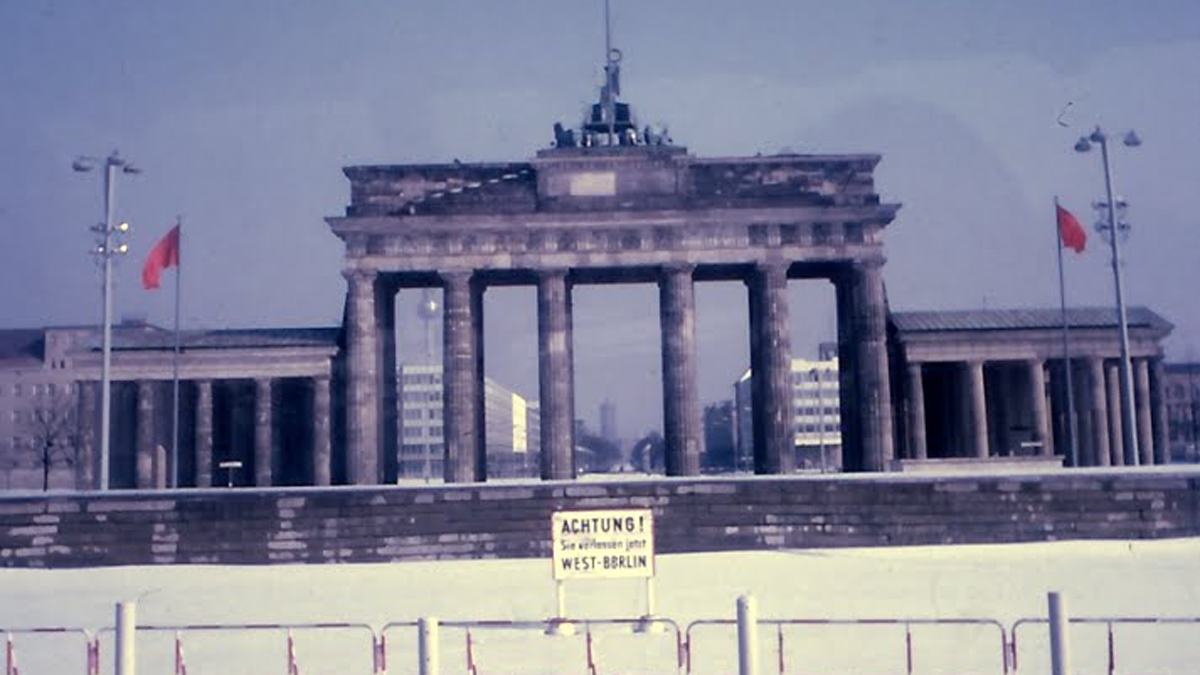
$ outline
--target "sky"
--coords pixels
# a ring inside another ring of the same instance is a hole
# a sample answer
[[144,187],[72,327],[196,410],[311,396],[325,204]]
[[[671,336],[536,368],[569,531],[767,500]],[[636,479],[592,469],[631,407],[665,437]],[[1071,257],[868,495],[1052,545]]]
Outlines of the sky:
[[[72,172],[72,159],[119,151],[144,172],[117,180],[117,217],[131,223],[130,254],[116,269],[115,313],[171,326],[173,271],[159,292],[141,290],[138,273],[143,256],[180,216],[184,221],[183,328],[337,325],[343,312],[343,247],[322,219],[342,213],[350,195],[343,165],[522,160],[549,145],[555,120],[574,126],[602,79],[603,11],[600,0],[358,0],[342,3],[284,0],[184,2],[0,0],[0,163],[0,228],[9,242],[0,252],[0,328],[97,323],[100,315],[100,276],[89,255],[91,225],[102,219],[102,176]],[[1058,306],[1052,203],[1055,195],[1087,225],[1105,188],[1100,156],[1073,152],[1075,140],[1099,124],[1115,138],[1134,127],[1145,143],[1134,150],[1115,143],[1111,155],[1116,191],[1130,203],[1124,269],[1127,302],[1150,307],[1176,325],[1166,347],[1169,360],[1200,359],[1200,313],[1192,296],[1200,286],[1200,219],[1189,195],[1200,180],[1200,5],[1191,0],[1015,0],[810,3],[794,0],[612,0],[614,44],[623,51],[622,91],[643,123],[661,123],[697,157],[786,152],[880,152],[875,184],[885,200],[904,204],[885,236],[887,293],[893,310]],[[617,401],[620,433],[632,439],[662,424],[657,292],[652,286],[576,289],[576,413],[595,427],[601,400]],[[734,283],[697,287],[701,402],[725,400],[749,359],[745,291]],[[489,290],[485,306],[487,373],[530,398],[537,398],[535,294],[531,288]],[[834,333],[832,288],[825,282],[792,282],[793,355],[810,358]],[[1093,232],[1084,254],[1066,256],[1069,303],[1112,306],[1114,293],[1109,249]],[[424,332],[416,317],[417,293],[400,294],[401,358],[420,359]]]
[[[660,555],[655,558],[655,612],[684,628],[695,619],[735,619],[737,598],[754,597],[760,619],[992,619],[1008,630],[1018,619],[1047,617],[1047,592],[1058,592],[1069,617],[1195,617],[1200,594],[1200,539],[1111,541],[774,551]],[[94,629],[112,626],[115,602],[135,600],[138,625],[364,623],[379,629],[386,624],[436,616],[440,621],[541,621],[556,614],[555,588],[548,559],[441,561],[343,565],[189,566],[114,567],[71,570],[0,569],[0,627],[66,626]],[[786,672],[903,672],[905,635],[901,626],[787,627],[782,633]],[[530,673],[585,672],[585,635],[547,637],[536,624],[531,631],[473,629],[473,656],[480,672]],[[226,674],[284,672],[286,635],[280,630],[209,632],[180,631],[189,672]],[[914,672],[1002,672],[997,628],[943,625],[912,628]],[[1190,672],[1200,658],[1197,623],[1153,626],[1114,625],[1114,655],[1119,672]],[[674,672],[674,634],[631,634],[627,625],[594,628],[593,653],[597,673]],[[370,671],[370,633],[361,629],[340,631],[294,630],[296,661],[305,675]],[[575,619],[638,618],[645,610],[641,579],[572,580],[565,585],[567,616]],[[17,634],[13,640],[22,672],[84,672],[82,639],[75,636]],[[707,626],[693,630],[693,670],[696,675],[736,672],[736,637],[731,626]],[[1105,624],[1073,624],[1070,635],[1072,661],[1080,672],[1106,672]],[[174,630],[139,631],[137,663],[142,672],[170,673]],[[1050,673],[1045,623],[1017,628],[1020,673]],[[416,673],[416,629],[404,625],[386,630],[389,672]],[[439,631],[442,670],[457,673],[465,662],[463,628],[443,625]],[[759,624],[759,673],[777,673],[779,636],[770,624]],[[101,634],[101,657],[106,673],[113,656],[111,632]]]

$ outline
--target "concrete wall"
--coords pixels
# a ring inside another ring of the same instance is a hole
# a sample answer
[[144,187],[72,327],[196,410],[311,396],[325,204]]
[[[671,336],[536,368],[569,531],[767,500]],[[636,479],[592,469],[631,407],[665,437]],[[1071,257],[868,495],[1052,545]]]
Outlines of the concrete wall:
[[555,510],[638,507],[655,510],[658,553],[811,547],[1002,542],[1105,538],[1154,538],[1200,536],[1200,470],[1163,469],[1121,472],[1095,470],[1007,476],[915,477],[898,476],[794,477],[594,483],[588,482],[408,488],[404,487],[202,490],[0,497],[0,567],[68,567],[131,564],[217,563],[238,564],[360,562],[443,558],[530,557],[549,556],[550,518]]

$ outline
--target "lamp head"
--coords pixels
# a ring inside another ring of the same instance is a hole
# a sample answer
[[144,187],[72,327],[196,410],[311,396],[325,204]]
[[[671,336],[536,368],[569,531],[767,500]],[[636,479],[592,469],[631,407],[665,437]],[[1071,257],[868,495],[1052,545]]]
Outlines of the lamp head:
[[122,172],[126,174],[141,174],[142,170],[130,164],[125,164],[122,168]]
[[72,162],[72,170],[79,172],[88,172],[94,168],[94,161],[90,158],[81,156]]
[[1094,143],[1102,143],[1106,141],[1106,137],[1102,130],[1097,126],[1095,129],[1088,137],[1089,140]]
[[1124,136],[1123,144],[1128,147],[1137,147],[1141,145],[1142,141],[1135,131],[1131,130]]
[[1091,150],[1091,145],[1089,141],[1086,137],[1080,137],[1076,144],[1074,145],[1074,149],[1076,152],[1085,153]]

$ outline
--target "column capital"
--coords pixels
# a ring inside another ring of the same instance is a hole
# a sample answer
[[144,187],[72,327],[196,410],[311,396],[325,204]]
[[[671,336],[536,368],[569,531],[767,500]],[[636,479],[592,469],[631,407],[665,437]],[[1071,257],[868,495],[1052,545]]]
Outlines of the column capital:
[[660,265],[661,274],[665,276],[680,275],[685,274],[689,276],[693,275],[696,268],[695,263],[679,262],[671,262]]
[[570,270],[567,268],[552,267],[554,268],[538,268],[534,273],[539,280],[544,279],[564,278],[568,275]]
[[759,261],[754,264],[754,270],[756,273],[772,275],[778,274],[786,276],[787,272],[791,265],[789,261]]
[[474,274],[474,270],[468,269],[459,270],[456,269],[452,270],[439,270],[436,275],[445,285],[466,284],[471,281]]
[[373,282],[378,276],[378,272],[374,270],[360,269],[356,268],[354,269],[343,269],[342,275],[350,285],[361,285],[365,286]]

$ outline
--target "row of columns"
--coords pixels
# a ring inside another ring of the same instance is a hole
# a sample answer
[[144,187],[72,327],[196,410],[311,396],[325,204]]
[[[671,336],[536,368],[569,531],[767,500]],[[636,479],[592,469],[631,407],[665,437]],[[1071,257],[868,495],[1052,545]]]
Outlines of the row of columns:
[[[397,426],[393,379],[387,377],[394,368],[394,281],[373,271],[354,270],[345,272],[348,283],[347,324],[347,446],[350,484],[372,484],[388,476],[381,448],[393,449],[396,443],[384,436]],[[843,426],[853,419],[853,437],[860,440],[861,470],[883,470],[893,456],[890,395],[886,347],[886,312],[880,263],[844,265],[834,278],[839,298],[839,338],[843,358],[857,365],[856,373],[849,374],[852,410],[843,410]],[[437,273],[444,294],[443,379],[445,478],[448,482],[482,481],[487,477],[483,411],[483,286],[468,270]],[[748,275],[756,473],[787,473],[795,467],[789,317],[787,295],[788,263],[756,265]],[[666,468],[668,475],[698,475],[703,438],[697,383],[694,264],[669,264],[659,268],[659,286]],[[541,474],[544,479],[569,479],[575,477],[572,291],[568,269],[536,270],[541,451]]]
[[[1136,419],[1139,456],[1123,443],[1120,388],[1116,364],[1096,357],[1072,361],[1075,420],[1074,429],[1081,465],[1092,466],[1166,464],[1165,400],[1162,389],[1161,359],[1134,359]],[[1045,359],[1026,359],[1023,363],[1028,390],[1025,394],[1032,420],[1031,441],[1039,446],[1039,455],[1048,456],[1056,455],[1054,434],[1051,429],[1051,398],[1055,401],[1063,418],[1067,418],[1066,389],[1061,383],[1048,391]],[[988,399],[983,360],[971,360],[960,364],[967,402],[966,424],[973,456],[983,458],[994,455],[989,430]],[[923,459],[928,458],[927,423],[924,396],[924,368],[921,362],[909,362],[907,369],[908,418],[908,458]],[[1069,456],[1070,449],[1063,446],[1057,453]],[[1065,442],[1068,430],[1064,429],[1061,440]],[[1062,373],[1061,360],[1056,365]]]
[[[1168,463],[1165,398],[1161,359],[1134,358],[1131,362],[1134,383],[1134,430],[1123,430],[1123,423],[1119,368],[1118,363],[1094,358],[1085,360],[1082,368],[1076,368],[1076,381],[1082,380],[1083,386],[1079,387],[1077,408],[1084,411],[1077,420],[1081,465],[1114,466],[1159,464]],[[1136,437],[1136,455],[1133,443],[1127,441]]]
[[[135,488],[165,488],[169,482],[167,452],[159,450],[168,444],[160,441],[156,432],[156,381],[141,380],[136,383],[136,417],[134,463]],[[194,464],[195,468],[194,481],[196,488],[213,486],[213,440],[214,434],[213,379],[198,379],[181,382],[181,386],[189,382],[195,387],[193,436]],[[328,375],[310,378],[313,404],[312,474],[314,485],[331,485],[331,389]],[[274,484],[272,460],[273,431],[271,402],[273,381],[269,378],[256,378],[255,383],[254,426],[254,486],[269,486]],[[77,465],[76,483],[82,488],[94,487],[98,440],[91,425],[86,425],[87,431],[82,440],[81,457]],[[100,387],[94,382],[80,383],[79,390],[81,415],[88,420],[95,418]]]

